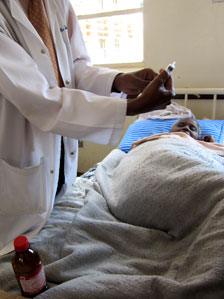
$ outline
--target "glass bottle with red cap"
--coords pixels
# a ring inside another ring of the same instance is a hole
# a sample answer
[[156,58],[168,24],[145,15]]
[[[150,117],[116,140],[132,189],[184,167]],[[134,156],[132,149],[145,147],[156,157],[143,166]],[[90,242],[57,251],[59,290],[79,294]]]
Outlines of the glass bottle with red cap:
[[22,295],[25,297],[32,298],[37,295],[41,293],[47,289],[46,279],[43,265],[40,258],[38,252],[32,249],[26,236],[18,236],[14,241],[15,254],[12,260],[12,264],[15,274],[15,275],[20,287]]

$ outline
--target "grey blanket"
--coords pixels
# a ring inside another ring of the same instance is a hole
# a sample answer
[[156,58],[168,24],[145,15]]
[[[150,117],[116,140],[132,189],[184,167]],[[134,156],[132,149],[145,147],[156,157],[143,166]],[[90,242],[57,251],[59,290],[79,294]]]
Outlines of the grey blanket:
[[[157,299],[164,298],[215,299],[224,298],[224,211],[223,182],[220,174],[215,190],[214,201],[209,188],[203,194],[203,200],[199,195],[199,202],[189,207],[190,213],[185,207],[182,211],[195,215],[197,219],[189,221],[190,225],[184,225],[185,229],[180,229],[180,234],[174,235],[168,225],[175,225],[165,213],[169,214],[176,199],[179,203],[175,208],[175,214],[181,204],[184,192],[179,196],[181,188],[175,190],[171,201],[164,212],[164,203],[162,203],[160,213],[165,222],[166,228],[157,228],[155,222],[151,228],[152,214],[149,222],[137,225],[130,224],[119,220],[113,215],[117,213],[111,203],[115,201],[112,193],[116,190],[113,177],[118,168],[122,166],[127,155],[115,149],[97,168],[97,181],[78,179],[68,195],[58,200],[50,219],[45,227],[36,238],[32,240],[32,246],[38,250],[45,265],[48,282],[50,289],[36,298],[62,299],[67,298],[99,299],[148,298]],[[0,289],[17,293],[18,289],[10,264],[11,254],[0,259]],[[170,159],[167,167],[163,162],[162,170],[158,164],[158,171],[153,170],[153,174],[162,174],[164,178],[166,171],[170,170]],[[218,174],[223,172],[222,160],[214,156],[214,163],[219,169]],[[142,204],[142,209],[147,208],[148,197]],[[207,185],[209,181],[201,172],[201,181],[205,180]],[[111,193],[113,200],[109,202],[107,186]],[[170,200],[172,184],[166,199]],[[134,217],[133,211],[128,219],[132,222]],[[179,158],[176,152],[176,161],[174,165],[178,165]],[[180,163],[179,170],[183,170],[184,166]],[[198,208],[203,210],[198,217]],[[154,202],[153,209],[159,209]],[[184,224],[187,218],[183,215]],[[117,173],[122,179],[122,174]],[[134,208],[129,204],[129,209]],[[205,193],[209,193],[208,199]],[[118,217],[123,217],[124,213]],[[180,220],[177,225],[181,225]]]
[[134,149],[127,154],[105,162],[97,168],[97,177],[105,198],[112,213],[119,219],[130,224],[151,228],[159,229],[176,238],[182,238],[193,230],[206,219],[213,207],[224,198],[224,171],[223,158],[209,150],[192,138],[188,139],[175,135],[167,137],[164,137],[144,143]]

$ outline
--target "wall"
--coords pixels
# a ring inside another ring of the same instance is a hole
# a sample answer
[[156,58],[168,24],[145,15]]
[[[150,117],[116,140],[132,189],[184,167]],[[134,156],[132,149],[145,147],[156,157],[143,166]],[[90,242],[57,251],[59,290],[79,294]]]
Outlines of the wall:
[[224,3],[215,3],[211,0],[144,0],[144,9],[145,65],[150,66],[156,70],[158,70],[174,60],[177,62],[175,73],[175,85],[178,87],[224,87]]

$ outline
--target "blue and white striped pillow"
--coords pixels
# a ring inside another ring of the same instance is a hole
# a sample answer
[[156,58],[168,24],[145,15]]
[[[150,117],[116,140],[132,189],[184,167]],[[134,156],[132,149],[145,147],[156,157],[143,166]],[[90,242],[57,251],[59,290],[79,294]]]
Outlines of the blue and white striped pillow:
[[[130,125],[128,128],[119,145],[119,149],[125,152],[127,152],[130,150],[133,143],[138,140],[148,136],[165,132],[169,132],[172,126],[178,119],[168,119],[164,120],[160,119],[150,119],[146,120],[137,121]],[[224,120],[198,120],[201,130],[201,135],[203,136],[208,135],[212,135],[215,139],[217,143],[224,143]]]

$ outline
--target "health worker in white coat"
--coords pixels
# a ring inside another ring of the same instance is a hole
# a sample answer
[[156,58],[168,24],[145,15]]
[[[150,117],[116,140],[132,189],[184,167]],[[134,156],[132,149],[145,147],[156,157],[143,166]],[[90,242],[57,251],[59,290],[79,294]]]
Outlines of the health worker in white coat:
[[[78,140],[87,140],[92,142],[105,144],[109,143],[117,144],[126,115],[132,115],[151,110],[169,104],[171,96],[171,80],[168,73],[164,71],[159,75],[150,69],[144,69],[134,73],[120,74],[116,71],[91,66],[74,12],[68,0],[0,0],[0,7],[0,255],[12,251],[12,240],[20,234],[35,235],[43,226],[52,210],[58,184],[62,135],[64,146],[64,178],[63,193],[75,179],[77,170]],[[41,6],[45,11],[54,46],[63,86],[58,85],[48,48],[28,17],[28,6],[32,1]],[[129,100],[111,97],[111,91],[123,92],[132,96]]]

